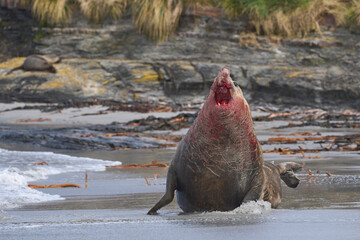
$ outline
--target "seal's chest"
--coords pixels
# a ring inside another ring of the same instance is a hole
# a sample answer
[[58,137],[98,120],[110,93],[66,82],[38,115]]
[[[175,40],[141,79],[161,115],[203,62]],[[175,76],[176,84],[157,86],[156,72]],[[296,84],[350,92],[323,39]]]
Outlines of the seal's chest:
[[187,179],[183,179],[179,183],[180,185],[177,191],[177,200],[180,207],[186,212],[197,211],[212,211],[216,210],[225,211],[232,210],[240,205],[244,191],[241,186],[239,186],[240,181],[238,181],[236,176],[226,176],[217,177],[210,173],[207,173],[202,175],[203,174],[194,175],[193,178]]
[[195,176],[193,177],[206,178],[209,176],[211,178],[227,178],[230,176],[238,177],[240,175],[245,175],[251,170],[255,168],[254,162],[246,161],[246,156],[243,155],[236,151],[225,151],[228,149],[224,149],[221,151],[216,151],[202,150],[201,153],[195,154],[189,154],[183,158],[179,161],[184,171],[190,171],[189,175],[190,174]]

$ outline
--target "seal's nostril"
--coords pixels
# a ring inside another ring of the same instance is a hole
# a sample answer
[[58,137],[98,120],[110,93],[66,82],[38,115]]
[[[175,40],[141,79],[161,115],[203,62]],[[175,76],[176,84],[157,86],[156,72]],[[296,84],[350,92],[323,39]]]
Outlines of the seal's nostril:
[[221,72],[225,73],[230,74],[230,69],[227,67],[223,67],[221,71]]

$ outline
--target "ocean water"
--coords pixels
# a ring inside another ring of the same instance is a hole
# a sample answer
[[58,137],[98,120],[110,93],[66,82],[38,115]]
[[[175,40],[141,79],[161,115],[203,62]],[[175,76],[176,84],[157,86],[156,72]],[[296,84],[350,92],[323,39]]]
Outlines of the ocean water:
[[[104,165],[136,163],[145,163],[155,160],[169,163],[175,150],[146,150],[99,152],[65,152],[61,154],[46,152],[12,151],[1,149],[0,153],[1,165],[0,183],[2,207],[0,211],[0,240],[35,239],[157,239],[266,239],[270,240],[281,239],[313,239],[336,240],[341,239],[358,240],[360,235],[360,156],[358,152],[349,153],[337,152],[321,153],[323,159],[300,159],[296,156],[265,154],[265,161],[306,161],[305,170],[298,173],[301,183],[295,190],[283,185],[283,197],[279,209],[271,209],[269,203],[261,201],[247,203],[232,211],[186,214],[182,213],[175,200],[167,206],[159,210],[159,215],[153,216],[146,215],[147,211],[161,198],[165,189],[165,180],[167,169],[105,169]],[[84,173],[87,169],[90,186],[86,189],[82,188],[32,189],[26,187],[29,182],[37,184],[54,184],[72,182],[83,186]],[[307,169],[311,169],[317,178],[308,179]],[[46,160],[50,165],[36,166],[32,164]],[[331,171],[332,177],[327,176],[326,171]],[[154,174],[158,174],[158,180],[153,179]],[[150,185],[145,182],[144,177],[148,178]]]
[[[16,151],[12,151],[0,148],[0,210],[6,210],[22,206],[27,204],[44,202],[58,200],[64,200],[65,198],[55,194],[48,194],[36,189],[32,189],[28,187],[29,182],[47,179],[50,176],[65,173],[74,172],[97,171],[105,171],[105,165],[118,165],[122,163],[118,161],[107,161],[84,157],[77,157],[49,152]],[[35,165],[33,164],[44,161],[49,165]]]

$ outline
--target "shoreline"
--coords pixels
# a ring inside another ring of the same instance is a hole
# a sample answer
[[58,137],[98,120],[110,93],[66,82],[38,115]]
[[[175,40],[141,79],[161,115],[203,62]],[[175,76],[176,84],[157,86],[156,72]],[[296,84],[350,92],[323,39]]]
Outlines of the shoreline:
[[[357,202],[359,195],[358,189],[360,182],[359,164],[355,156],[344,158],[341,154],[321,161],[317,160],[307,160],[307,167],[313,169],[317,179],[307,182],[305,172],[299,174],[301,182],[297,189],[291,189],[283,186],[283,198],[279,209],[269,209],[260,204],[253,202],[247,207],[241,207],[229,212],[222,212],[183,214],[175,200],[159,212],[159,216],[149,216],[145,213],[164,194],[166,169],[138,169],[108,170],[100,172],[88,171],[89,182],[88,188],[41,189],[37,190],[50,194],[59,194],[64,200],[31,204],[18,208],[4,211],[0,211],[0,230],[6,239],[32,239],[36,235],[38,240],[53,239],[63,239],[63,237],[81,239],[98,239],[99,235],[103,238],[115,239],[120,235],[125,238],[147,239],[151,236],[157,239],[168,239],[169,234],[175,239],[184,239],[183,231],[190,238],[195,236],[200,239],[216,239],[225,236],[231,239],[236,239],[240,236],[244,236],[248,239],[266,238],[272,240],[278,239],[278,235],[270,234],[281,230],[283,236],[299,239],[318,235],[327,239],[337,239],[340,231],[343,238],[355,240],[360,232],[356,226],[360,218],[360,206]],[[72,182],[84,186],[84,171],[54,175],[50,175],[48,179],[38,181],[34,183],[43,184],[66,182]],[[129,162],[131,158],[148,161],[143,157],[156,158],[155,152],[150,150],[142,151],[125,151],[121,156]],[[332,178],[323,173],[316,173],[316,168],[323,172],[327,169],[331,169],[334,174]],[[174,152],[169,151],[156,159],[164,160],[171,157]],[[292,156],[282,156],[276,161],[287,161]],[[159,173],[159,179],[155,181],[150,179],[154,173]],[[147,186],[144,176],[148,176],[151,186]],[[253,230],[261,228],[261,232]],[[298,228],[299,224],[303,227]]]
[[[288,149],[313,149],[322,148],[330,145],[331,141],[316,141],[262,144],[265,161],[293,161],[306,163],[304,171],[298,174],[301,182],[297,189],[291,189],[284,186],[282,202],[277,210],[267,210],[260,205],[254,204],[247,208],[241,208],[225,213],[182,214],[175,200],[168,206],[161,210],[159,216],[149,216],[145,213],[157,202],[164,192],[167,169],[107,169],[103,171],[88,171],[88,188],[84,189],[85,169],[74,172],[51,175],[47,178],[30,183],[41,184],[53,184],[70,183],[79,184],[82,188],[37,189],[36,191],[52,195],[57,195],[66,199],[24,205],[18,208],[0,211],[0,230],[6,239],[13,240],[20,238],[30,240],[35,236],[38,240],[72,238],[81,239],[116,238],[120,235],[125,238],[147,239],[151,237],[164,240],[171,236],[175,239],[185,238],[218,239],[225,236],[235,239],[242,235],[249,239],[266,238],[270,240],[278,239],[278,235],[273,235],[274,231],[282,231],[282,236],[300,240],[306,237],[320,236],[329,239],[337,239],[339,231],[342,238],[355,240],[360,233],[357,224],[360,219],[359,191],[360,177],[358,155],[360,151],[347,152],[334,150],[312,153],[305,152],[306,158],[299,152],[295,154],[267,153],[275,148]],[[31,142],[28,147],[37,157],[31,157],[26,163],[31,164],[45,151],[49,151],[75,157],[119,161],[125,164],[134,163],[145,164],[154,160],[169,163],[176,149],[161,148],[126,150],[96,149],[77,150],[38,148]],[[292,133],[311,132],[313,137],[333,135],[345,136],[352,134],[360,134],[360,129],[352,128],[330,128],[307,126],[280,129],[272,128],[298,122],[306,115],[278,116],[269,121],[263,119],[274,113],[262,113],[254,117],[256,132],[260,142],[276,137],[303,138]],[[23,123],[8,125],[10,129],[30,130],[35,134],[48,133],[62,125],[48,126],[44,123],[37,124]],[[161,135],[185,134],[186,127],[179,130],[147,131]],[[100,130],[110,125],[97,126],[95,121],[89,126],[83,126],[79,129],[88,129],[95,126]],[[68,122],[63,127],[72,130],[79,128]],[[25,147],[18,141],[12,146],[18,150]],[[308,181],[309,175],[308,170],[312,170],[314,177]],[[107,115],[95,115],[97,120]],[[64,162],[64,156],[58,160],[60,164]],[[95,119],[84,116],[89,122]],[[145,177],[151,182],[149,187],[146,182]],[[111,143],[115,142],[117,138],[110,138]],[[64,132],[60,134],[68,136],[69,132]],[[332,178],[325,173],[330,171]],[[121,129],[121,123],[115,131]],[[78,162],[74,160],[69,166]],[[260,232],[253,229],[264,229]],[[155,181],[155,173],[159,177]],[[42,127],[47,131],[41,132]]]
[[[172,112],[150,112],[146,113],[117,111],[110,110],[107,106],[98,105],[80,108],[68,108],[52,111],[42,111],[36,107],[45,105],[40,104],[14,103],[12,104],[0,104],[0,139],[3,146],[15,146],[19,144],[24,144],[29,148],[33,147],[37,149],[78,150],[93,151],[100,150],[111,151],[137,149],[150,149],[175,148],[197,116],[196,111]],[[271,110],[261,107],[255,107],[252,113],[256,133],[262,134],[272,132],[290,132],[294,133],[308,131],[308,135],[316,136],[316,132],[324,132],[328,135],[333,132],[335,138],[345,140],[346,136],[353,135],[347,145],[356,144],[359,137],[355,135],[360,131],[360,112],[351,110],[339,111],[325,111],[321,109],[304,109],[298,108],[286,110],[275,109]],[[260,140],[264,144],[271,144],[265,138]],[[322,136],[324,141],[331,142]],[[342,132],[348,134],[340,136]]]
[[[145,113],[130,111],[110,111],[108,106],[97,105],[77,108],[73,107],[66,108],[61,110],[45,112],[35,108],[41,106],[45,106],[48,104],[36,103],[31,103],[17,102],[15,103],[0,103],[0,124],[17,125],[29,125],[60,126],[85,126],[101,124],[110,124],[114,122],[125,123],[133,120],[145,118],[152,115],[156,117],[170,117],[178,115],[181,112],[151,112]],[[36,109],[20,109],[26,107],[32,107]],[[185,113],[194,113],[194,111],[181,111]]]

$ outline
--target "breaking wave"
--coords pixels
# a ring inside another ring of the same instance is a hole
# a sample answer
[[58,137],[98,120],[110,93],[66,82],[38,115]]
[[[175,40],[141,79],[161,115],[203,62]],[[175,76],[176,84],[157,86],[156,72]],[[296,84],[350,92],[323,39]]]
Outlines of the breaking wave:
[[[11,151],[3,149],[0,149],[0,210],[13,208],[21,206],[25,204],[57,200],[61,200],[65,199],[58,195],[51,195],[28,187],[29,182],[38,180],[47,179],[49,175],[71,172],[90,171],[105,171],[105,165],[118,165],[122,162],[107,161],[96,159],[80,157],[75,157],[62,154],[58,154],[50,152],[37,152]],[[44,161],[49,165],[34,165],[34,163],[41,162]]]

